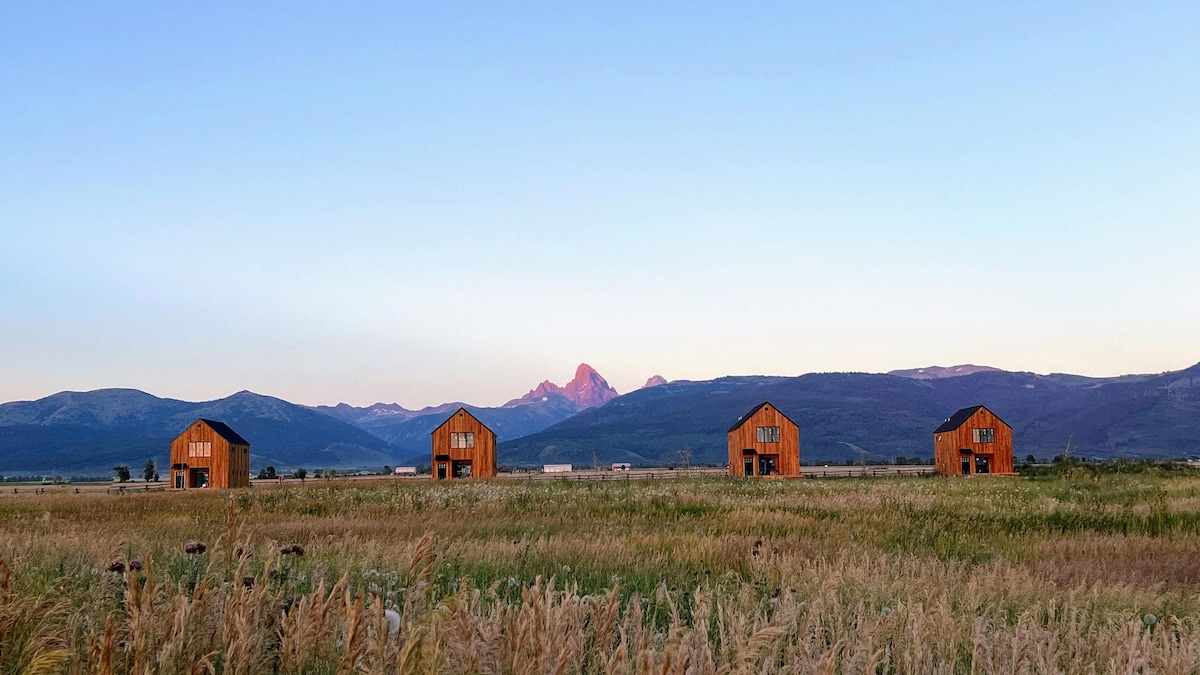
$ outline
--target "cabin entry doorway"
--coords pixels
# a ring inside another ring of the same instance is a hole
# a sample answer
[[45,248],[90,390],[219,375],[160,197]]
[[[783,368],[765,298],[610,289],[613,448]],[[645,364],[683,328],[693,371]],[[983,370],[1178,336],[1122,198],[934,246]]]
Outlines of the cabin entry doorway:
[[439,461],[436,467],[436,476],[438,480],[443,480],[447,478],[447,463]]
[[174,477],[174,485],[175,489],[185,489],[185,474],[181,471],[176,471]]
[[971,475],[971,457],[965,455],[961,457],[961,475]]
[[753,451],[745,451],[743,459],[743,476],[755,476],[755,459]]
[[759,476],[769,476],[777,474],[777,467],[778,455],[759,455]]
[[456,460],[452,462],[452,470],[454,478],[470,478],[472,475],[472,460]]
[[210,474],[208,469],[191,469],[191,483],[190,487],[195,488],[207,488],[210,484]]

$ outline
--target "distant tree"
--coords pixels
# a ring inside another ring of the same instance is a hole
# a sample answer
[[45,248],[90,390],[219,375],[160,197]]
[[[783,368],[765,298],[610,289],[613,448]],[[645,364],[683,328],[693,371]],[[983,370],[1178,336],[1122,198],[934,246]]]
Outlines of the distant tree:
[[158,471],[156,470],[153,477],[153,481],[156,482],[160,481],[160,475]]
[[299,468],[295,470],[294,475],[303,482],[307,475],[307,470],[303,468]]
[[687,471],[690,467],[692,456],[692,450],[689,445],[679,451],[679,456],[684,470]]
[[143,477],[146,482],[157,480],[157,474],[154,459],[148,459],[144,466]]
[[276,470],[274,466],[269,466],[264,469],[265,476],[267,480],[275,480],[277,477]]
[[336,469],[326,469],[322,474],[324,478],[328,479],[332,479],[336,477],[337,473]]
[[1036,457],[1032,454],[1028,454],[1025,459],[1025,463],[1029,465],[1033,465],[1037,463]]
[[392,466],[384,465],[383,468],[383,474],[386,475],[391,475],[393,472]]
[[123,464],[112,467],[119,482],[128,482],[131,478],[130,466]]
[[905,465],[909,464],[909,457],[901,455],[895,458],[895,464],[900,465]]
[[261,468],[257,475],[257,479],[261,480],[265,480],[267,479],[266,468]]

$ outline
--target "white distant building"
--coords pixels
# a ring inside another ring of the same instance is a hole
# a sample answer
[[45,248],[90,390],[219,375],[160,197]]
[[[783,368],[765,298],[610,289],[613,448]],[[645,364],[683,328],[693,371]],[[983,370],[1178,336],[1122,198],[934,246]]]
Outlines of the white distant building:
[[397,467],[393,470],[395,475],[416,475],[417,471],[416,467],[406,466],[408,467]]
[[613,471],[628,471],[632,468],[630,463],[613,463],[611,467]]
[[563,473],[570,472],[574,469],[571,464],[548,464],[543,466],[543,473]]

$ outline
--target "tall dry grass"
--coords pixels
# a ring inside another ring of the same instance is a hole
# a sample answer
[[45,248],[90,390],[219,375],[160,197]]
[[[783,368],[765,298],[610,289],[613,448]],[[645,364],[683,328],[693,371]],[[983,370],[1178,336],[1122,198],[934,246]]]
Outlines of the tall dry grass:
[[[270,489],[238,494],[6,499],[0,503],[0,554],[13,568],[0,568],[0,671],[90,673],[810,673],[1198,672],[1200,645],[1196,523],[1191,506],[1200,485],[1193,477],[1108,477],[1101,481],[924,480],[768,482],[705,480],[623,486],[531,485],[482,482],[456,486],[394,485]],[[108,561],[144,557],[143,569],[107,572]],[[202,555],[182,551],[189,538],[209,544]],[[400,630],[389,629],[387,610],[400,613]]]

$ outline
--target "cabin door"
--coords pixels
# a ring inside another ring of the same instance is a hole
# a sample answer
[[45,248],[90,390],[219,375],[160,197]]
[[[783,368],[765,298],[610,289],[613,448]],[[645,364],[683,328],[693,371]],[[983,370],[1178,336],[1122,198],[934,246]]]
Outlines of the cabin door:
[[174,475],[174,487],[181,490],[185,488],[185,476],[184,472],[180,471],[176,471]]
[[744,457],[744,464],[743,468],[745,476],[751,476],[755,475],[754,466],[754,457],[749,455]]
[[971,458],[968,456],[963,456],[961,459],[961,475],[971,475]]
[[990,473],[990,464],[988,456],[975,456],[975,474],[986,474]]
[[447,478],[447,464],[444,462],[438,462],[436,468],[436,475],[438,480],[443,480]]
[[759,475],[766,476],[775,475],[777,472],[777,456],[771,455],[759,455]]

